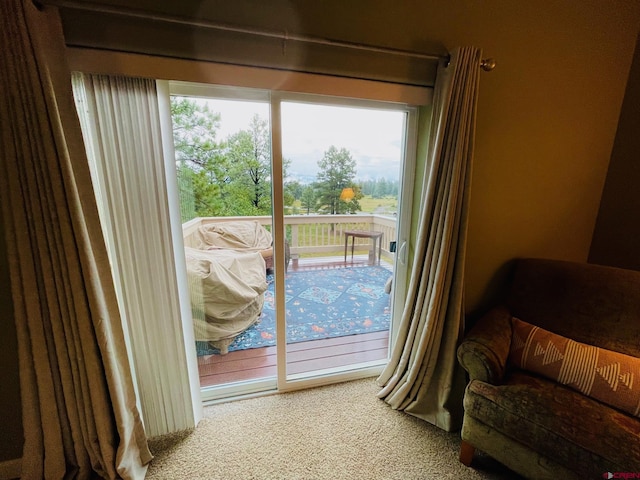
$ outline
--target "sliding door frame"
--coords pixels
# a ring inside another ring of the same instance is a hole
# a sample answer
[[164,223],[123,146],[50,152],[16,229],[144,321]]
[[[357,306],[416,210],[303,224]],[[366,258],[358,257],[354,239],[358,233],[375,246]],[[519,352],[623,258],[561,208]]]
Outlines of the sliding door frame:
[[[273,132],[272,94],[267,90],[257,88],[239,87],[228,85],[205,84],[179,81],[161,82],[167,84],[166,97],[168,103],[170,95],[211,99],[263,103],[269,106],[269,131]],[[263,378],[206,387],[200,387],[199,377],[197,381],[197,387],[200,392],[204,405],[236,399],[278,392],[277,376]],[[278,230],[275,212],[277,212],[276,201],[272,191],[272,225],[274,241],[274,259],[276,276],[276,293],[284,287],[278,286],[278,271],[284,269],[284,259],[280,259],[278,252],[283,251],[278,249]],[[272,184],[276,182],[277,168],[274,168],[273,151],[272,153],[271,168]],[[188,324],[193,322],[190,311],[190,305],[188,305],[189,315],[183,317],[181,321]],[[179,199],[176,192],[173,197],[168,199],[169,203],[178,205]],[[175,170],[175,159],[171,159],[169,166]],[[280,164],[279,177],[282,178],[282,167]],[[167,121],[171,124],[172,120],[169,114]],[[271,132],[271,141],[273,146],[274,136]],[[277,332],[283,329],[277,327]],[[276,319],[278,319],[278,314],[276,310]],[[279,281],[284,282],[284,277]],[[280,202],[284,201],[281,196]],[[278,365],[283,362],[278,361]]]
[[[293,92],[271,92],[272,129],[272,157],[273,173],[282,180],[282,168],[283,162],[281,120],[281,106],[283,102],[292,102],[323,106],[336,106],[401,112],[405,114],[403,129],[403,143],[401,149],[401,168],[398,173],[402,183],[398,197],[399,213],[397,222],[396,241],[398,245],[407,244],[409,235],[416,161],[415,155],[417,140],[417,108],[397,103],[323,95],[305,94]],[[277,323],[278,392],[292,391],[378,375],[382,372],[387,360],[352,365],[338,369],[331,369],[326,372],[311,372],[293,376],[287,374],[286,333],[285,326],[284,259],[281,268],[276,268],[276,287]],[[406,258],[396,256],[393,269],[392,319],[389,334],[388,356],[399,325],[399,316],[402,310],[406,293],[408,275]],[[273,181],[274,215],[282,223],[274,225],[276,251],[284,253],[284,224],[283,181]],[[278,271],[281,275],[281,284],[278,283]],[[278,233],[282,241],[278,245]]]
[[[272,196],[272,224],[274,245],[275,283],[277,379],[267,378],[212,387],[201,388],[203,402],[210,403],[238,397],[266,393],[291,391],[377,375],[383,370],[386,361],[369,362],[323,372],[292,376],[287,374],[287,351],[285,318],[286,314],[285,293],[285,261],[283,253],[285,249],[284,193],[281,108],[283,102],[306,103],[312,105],[337,106],[404,112],[403,139],[400,178],[402,182],[398,200],[399,210],[396,240],[398,245],[405,245],[398,253],[405,252],[410,227],[413,180],[415,164],[417,108],[396,103],[292,92],[270,91],[240,87],[189,83],[185,82],[169,82],[169,94],[175,95],[269,103],[270,111]],[[399,255],[395,258],[392,303],[392,320],[389,335],[389,353],[397,329],[399,314],[403,306],[407,283],[406,259]],[[170,203],[178,202],[176,198],[169,198]]]

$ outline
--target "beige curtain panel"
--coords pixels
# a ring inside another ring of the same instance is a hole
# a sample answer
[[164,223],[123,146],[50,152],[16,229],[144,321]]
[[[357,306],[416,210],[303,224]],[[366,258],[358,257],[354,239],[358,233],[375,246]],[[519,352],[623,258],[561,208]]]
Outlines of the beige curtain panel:
[[[170,180],[166,176],[160,107],[156,81],[151,79],[86,74],[73,72],[72,84],[107,246],[114,274],[116,291],[125,328],[147,435],[153,437],[195,427],[194,402],[201,404],[199,394],[195,400],[189,384],[188,355],[185,349],[183,318],[180,308],[178,279],[179,269],[176,264],[174,248],[181,250],[172,236],[170,206],[167,197]],[[195,365],[195,342],[191,341],[192,356]],[[186,327],[194,331],[190,320]],[[177,225],[178,233],[182,234],[181,226]]]
[[481,50],[466,46],[453,52],[449,66],[440,67],[436,81],[433,118],[422,199],[419,230],[409,288],[397,337],[390,361],[377,381],[383,388],[378,395],[394,408],[412,414],[448,431],[458,428],[461,422],[464,375],[456,360],[456,349],[464,329],[463,285],[469,196],[471,177],[477,99],[481,57]]
[[9,263],[18,341],[24,434],[22,479],[77,478],[139,479],[144,477],[151,456],[137,407],[117,304],[78,120],[74,110],[69,73],[64,58],[62,31],[56,11],[49,8],[38,11],[30,1],[2,0],[0,8],[0,90],[4,94],[0,106],[1,141],[0,172],[0,196]]

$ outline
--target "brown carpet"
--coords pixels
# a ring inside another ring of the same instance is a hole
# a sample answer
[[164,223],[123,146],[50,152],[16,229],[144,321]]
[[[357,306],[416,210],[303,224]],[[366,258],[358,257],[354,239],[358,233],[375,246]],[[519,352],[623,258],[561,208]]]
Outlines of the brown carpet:
[[375,396],[379,389],[372,378],[302,391],[231,402],[205,408],[205,417],[194,431],[168,435],[151,440],[150,445],[155,457],[150,466],[146,479],[243,479],[337,479],[352,480],[399,479],[512,479],[518,477],[487,457],[477,456],[472,470],[458,462],[459,435],[442,431],[423,421],[394,410]]

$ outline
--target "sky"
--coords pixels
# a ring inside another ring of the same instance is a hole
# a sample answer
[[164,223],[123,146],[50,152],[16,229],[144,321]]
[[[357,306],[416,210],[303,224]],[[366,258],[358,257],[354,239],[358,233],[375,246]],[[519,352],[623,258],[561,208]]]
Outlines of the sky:
[[[288,102],[282,102],[283,157],[292,161],[288,171],[290,179],[297,179],[305,183],[313,181],[318,170],[317,162],[331,145],[348,150],[356,161],[356,179],[361,180],[381,178],[396,180],[399,176],[402,154],[403,122],[404,112]],[[206,101],[212,110],[221,114],[221,123],[218,138],[224,139],[229,135],[247,127],[252,116],[256,113],[267,119],[269,118],[269,104],[232,100],[207,99]]]

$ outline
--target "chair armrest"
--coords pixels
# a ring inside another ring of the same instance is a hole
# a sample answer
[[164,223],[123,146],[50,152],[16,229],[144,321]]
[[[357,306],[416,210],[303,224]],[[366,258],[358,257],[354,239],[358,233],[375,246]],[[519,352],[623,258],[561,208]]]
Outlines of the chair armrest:
[[512,333],[511,314],[504,306],[492,310],[482,317],[466,336],[457,351],[458,360],[461,365],[468,373],[471,380],[477,379],[495,385],[500,384],[505,374],[507,360],[510,348]]

